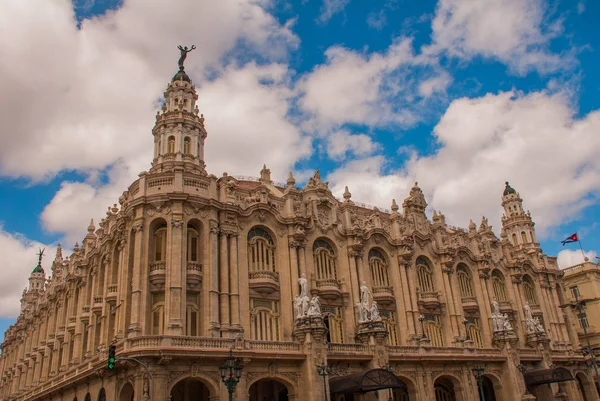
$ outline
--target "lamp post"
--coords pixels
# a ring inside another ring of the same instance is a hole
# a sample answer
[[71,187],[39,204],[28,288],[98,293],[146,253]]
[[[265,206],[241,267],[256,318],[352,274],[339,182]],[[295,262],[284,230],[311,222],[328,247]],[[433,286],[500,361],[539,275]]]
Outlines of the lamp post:
[[229,401],[232,401],[232,395],[235,390],[235,388],[240,380],[243,367],[242,366],[238,358],[235,358],[232,353],[232,350],[230,350],[229,355],[225,360],[221,366],[219,367],[219,371],[223,382],[227,388],[229,397]]
[[464,324],[465,332],[465,341],[469,341],[470,339],[470,337],[467,326],[469,322],[465,317],[462,321],[463,326]]
[[328,399],[327,394],[326,377],[330,374],[331,370],[329,366],[323,362],[319,365],[317,365],[317,372],[319,375],[323,377],[324,401],[328,401],[326,400]]
[[480,396],[480,401],[485,401],[485,396],[483,390],[483,379],[485,368],[486,367],[480,366],[474,366],[471,370],[477,382],[478,387]]
[[587,347],[590,353],[591,357],[591,362],[594,369],[596,378],[595,383],[596,392],[600,397],[600,377],[598,372],[598,368],[595,360],[595,356],[592,349],[589,337],[587,330],[587,324],[582,324],[583,318],[585,315],[583,311],[585,306],[585,301],[580,301],[578,295],[578,291],[574,291],[575,303],[574,307],[578,312],[578,318],[583,329],[587,344]]
[[526,365],[522,364],[518,364],[517,366],[516,364],[517,369],[522,373],[523,377],[523,382],[525,389],[525,395],[529,395],[531,394],[528,390],[527,385],[525,381],[524,373],[525,373],[527,369]]
[[418,319],[420,323],[422,332],[421,339],[422,340],[426,339],[428,337],[425,335],[424,328],[424,322],[425,318],[421,313],[418,318]]

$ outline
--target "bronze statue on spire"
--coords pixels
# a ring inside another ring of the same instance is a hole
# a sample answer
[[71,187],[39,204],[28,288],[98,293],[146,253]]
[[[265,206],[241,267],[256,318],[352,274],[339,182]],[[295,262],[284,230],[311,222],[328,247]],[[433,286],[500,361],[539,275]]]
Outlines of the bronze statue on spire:
[[41,265],[42,259],[44,255],[45,248],[43,249],[39,248],[38,257],[38,265],[42,266]]
[[182,47],[181,45],[178,45],[178,49],[179,49],[181,53],[180,57],[178,61],[179,68],[182,72],[184,69],[184,62],[186,58],[188,53],[197,48],[193,44],[189,50],[187,46]]

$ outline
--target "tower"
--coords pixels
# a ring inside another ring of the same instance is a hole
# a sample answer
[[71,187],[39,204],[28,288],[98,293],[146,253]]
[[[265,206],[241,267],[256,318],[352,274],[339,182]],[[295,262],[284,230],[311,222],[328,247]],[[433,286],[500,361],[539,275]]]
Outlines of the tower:
[[522,200],[518,192],[509,185],[509,182],[506,182],[502,198],[502,205],[504,209],[504,214],[502,217],[502,227],[509,241],[516,247],[520,247],[530,248],[539,247],[536,236],[534,227],[535,223],[533,222],[529,211],[525,212],[522,205]]
[[150,171],[152,173],[164,171],[171,171],[178,167],[185,170],[206,175],[204,157],[204,143],[207,133],[204,127],[204,116],[199,114],[199,110],[196,104],[198,96],[190,78],[184,71],[183,63],[181,60],[179,70],[173,77],[164,93],[165,101],[162,107],[162,111],[157,112],[155,125],[152,131],[154,138],[154,157]]
[[[38,257],[38,264],[33,270],[30,275],[29,282],[29,288],[28,292],[33,292],[35,293],[44,291],[44,286],[46,278],[45,277],[45,272],[41,265],[43,254],[43,250],[40,250]],[[60,250],[60,243],[58,246]]]

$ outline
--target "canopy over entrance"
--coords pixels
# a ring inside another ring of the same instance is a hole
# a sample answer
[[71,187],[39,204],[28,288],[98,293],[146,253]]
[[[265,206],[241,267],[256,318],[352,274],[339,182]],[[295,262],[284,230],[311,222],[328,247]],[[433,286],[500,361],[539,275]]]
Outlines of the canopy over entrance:
[[524,374],[525,381],[527,385],[534,386],[551,383],[562,382],[566,381],[575,380],[569,370],[564,368],[556,367],[558,368],[545,369],[528,372]]
[[334,377],[329,380],[330,390],[331,394],[340,393],[355,393],[375,391],[377,390],[393,388],[402,388],[406,386],[401,380],[390,371],[383,369],[372,369],[364,372],[338,377]]

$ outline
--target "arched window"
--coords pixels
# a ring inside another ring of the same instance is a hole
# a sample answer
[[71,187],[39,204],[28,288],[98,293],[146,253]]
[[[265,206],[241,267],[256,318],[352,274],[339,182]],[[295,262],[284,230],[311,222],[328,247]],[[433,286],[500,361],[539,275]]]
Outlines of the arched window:
[[335,253],[333,247],[326,240],[318,239],[313,243],[313,254],[317,280],[333,279],[337,280],[336,259]]
[[530,276],[524,276],[523,279],[523,288],[526,301],[528,303],[531,305],[538,305],[537,297],[536,294],[535,290],[535,286]]
[[491,275],[493,286],[494,293],[496,300],[500,302],[504,301],[508,301],[508,298],[505,285],[504,279],[502,275],[498,270],[494,270]]
[[522,231],[521,234],[522,243],[524,244],[528,243],[527,237],[525,231]]
[[371,249],[368,255],[373,287],[389,287],[390,285],[389,281],[388,268],[386,260],[383,255],[379,250],[375,249]]
[[512,235],[513,245],[516,246],[518,245],[517,235],[513,233]]
[[187,155],[191,154],[191,140],[189,137],[185,137],[184,140],[184,154]]
[[160,224],[154,232],[153,237],[154,254],[153,252],[154,262],[165,261],[166,259],[167,234],[167,229],[166,224]]
[[91,395],[88,393],[87,393],[84,399],[84,401],[91,401]]
[[433,276],[433,272],[430,264],[426,258],[422,257],[418,257],[416,261],[417,272],[418,280],[418,285],[421,292],[432,292],[436,289],[434,287]]
[[253,340],[272,341],[279,341],[280,337],[279,333],[280,329],[279,324],[279,303],[280,302],[260,299],[252,299],[253,308],[251,311],[251,337]]
[[457,275],[461,296],[463,298],[471,298],[475,296],[473,290],[471,277],[468,268],[464,265],[460,263],[457,267]]
[[430,345],[436,347],[443,347],[444,345],[443,337],[442,332],[440,326],[436,320],[427,319],[424,323],[425,334],[430,341]]
[[101,388],[99,392],[98,399],[98,401],[106,401],[106,394],[104,388]]
[[170,136],[168,139],[168,152],[166,153],[175,153],[175,138],[174,136]]
[[341,308],[335,307],[330,309],[332,310],[325,314],[325,323],[328,330],[327,336],[328,336],[327,340],[331,343],[344,343],[343,317],[341,312]]
[[248,251],[249,271],[267,271],[276,272],[276,267],[275,259],[276,253],[276,249],[271,236],[265,229],[258,227],[253,227],[248,234]]
[[187,233],[187,261],[192,262],[196,262],[200,261],[200,236],[198,230],[194,227],[188,224]]
[[164,292],[161,292],[152,294],[152,300],[151,323],[151,335],[162,335],[164,332],[164,310],[165,296]]
[[198,336],[200,332],[199,305],[199,294],[196,292],[189,292],[189,290],[186,294],[186,335],[191,336]]
[[472,341],[475,348],[483,348],[483,340],[481,330],[479,326],[479,323],[477,319],[470,319],[468,324],[466,326],[468,333],[468,338]]
[[398,330],[398,321],[397,323],[395,312],[387,311],[381,311],[381,315],[382,321],[388,333],[388,344],[393,345],[400,345],[399,341]]

